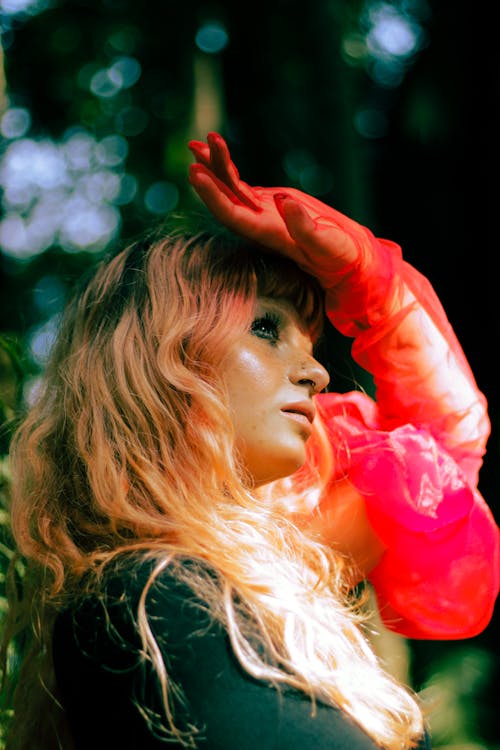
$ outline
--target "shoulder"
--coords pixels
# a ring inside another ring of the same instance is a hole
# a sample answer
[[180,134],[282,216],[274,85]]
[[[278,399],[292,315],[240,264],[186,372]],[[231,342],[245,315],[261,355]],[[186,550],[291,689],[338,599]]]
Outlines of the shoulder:
[[187,632],[210,626],[211,620],[203,600],[194,590],[189,580],[215,582],[215,574],[202,563],[189,559],[172,560],[165,562],[139,555],[127,555],[110,565],[104,573],[98,587],[69,606],[57,617],[54,630],[54,642],[68,645],[70,641],[77,644],[79,650],[101,661],[112,662],[116,657],[121,663],[126,654],[140,653],[142,645],[138,625],[141,611],[145,615],[150,626],[155,630],[169,633],[175,642]]

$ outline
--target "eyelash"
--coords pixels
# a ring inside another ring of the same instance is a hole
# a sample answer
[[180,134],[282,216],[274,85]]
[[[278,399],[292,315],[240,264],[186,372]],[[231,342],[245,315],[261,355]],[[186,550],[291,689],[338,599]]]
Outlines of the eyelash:
[[[279,340],[281,321],[278,315],[271,312],[268,312],[254,320],[251,326],[251,332],[257,336],[275,343]],[[266,330],[261,330],[265,327]]]

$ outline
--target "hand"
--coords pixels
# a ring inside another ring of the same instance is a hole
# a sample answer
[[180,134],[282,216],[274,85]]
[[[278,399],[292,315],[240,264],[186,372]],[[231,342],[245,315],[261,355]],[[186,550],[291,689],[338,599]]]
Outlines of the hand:
[[190,166],[189,180],[192,186],[214,216],[223,224],[237,233],[270,249],[289,257],[310,274],[316,277],[325,288],[330,288],[352,268],[363,262],[369,253],[374,238],[371,231],[313,197],[294,188],[274,188],[252,187],[240,179],[238,171],[231,158],[226,142],[218,133],[208,133],[207,143],[200,141],[190,141],[189,146],[197,162]]

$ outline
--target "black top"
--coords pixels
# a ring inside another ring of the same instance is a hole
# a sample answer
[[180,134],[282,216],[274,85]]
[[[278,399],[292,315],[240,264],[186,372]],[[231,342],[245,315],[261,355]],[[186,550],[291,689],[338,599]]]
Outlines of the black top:
[[[289,688],[279,690],[264,682],[254,680],[237,664],[225,628],[212,620],[192,591],[167,569],[157,578],[148,595],[147,608],[150,625],[159,641],[169,676],[182,688],[186,701],[173,698],[176,723],[181,729],[194,724],[198,729],[195,747],[201,750],[283,750],[291,748],[322,750],[374,750],[379,747],[342,711],[317,702],[315,714],[310,699]],[[54,661],[57,680],[78,750],[154,750],[185,747],[175,741],[165,742],[151,732],[133,700],[160,711],[155,676],[139,653],[140,645],[133,619],[141,592],[152,566],[144,562],[137,570],[128,568],[106,580],[107,607],[95,598],[84,599],[78,607],[59,616],[54,630]],[[431,749],[426,736],[419,746],[420,750]]]

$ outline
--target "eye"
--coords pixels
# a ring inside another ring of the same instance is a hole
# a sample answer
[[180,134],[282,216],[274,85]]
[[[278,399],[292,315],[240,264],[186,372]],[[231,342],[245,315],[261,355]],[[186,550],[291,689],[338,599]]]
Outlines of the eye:
[[279,340],[281,321],[278,315],[268,312],[261,316],[260,316],[253,321],[251,327],[251,333],[259,337],[263,338],[275,343]]

